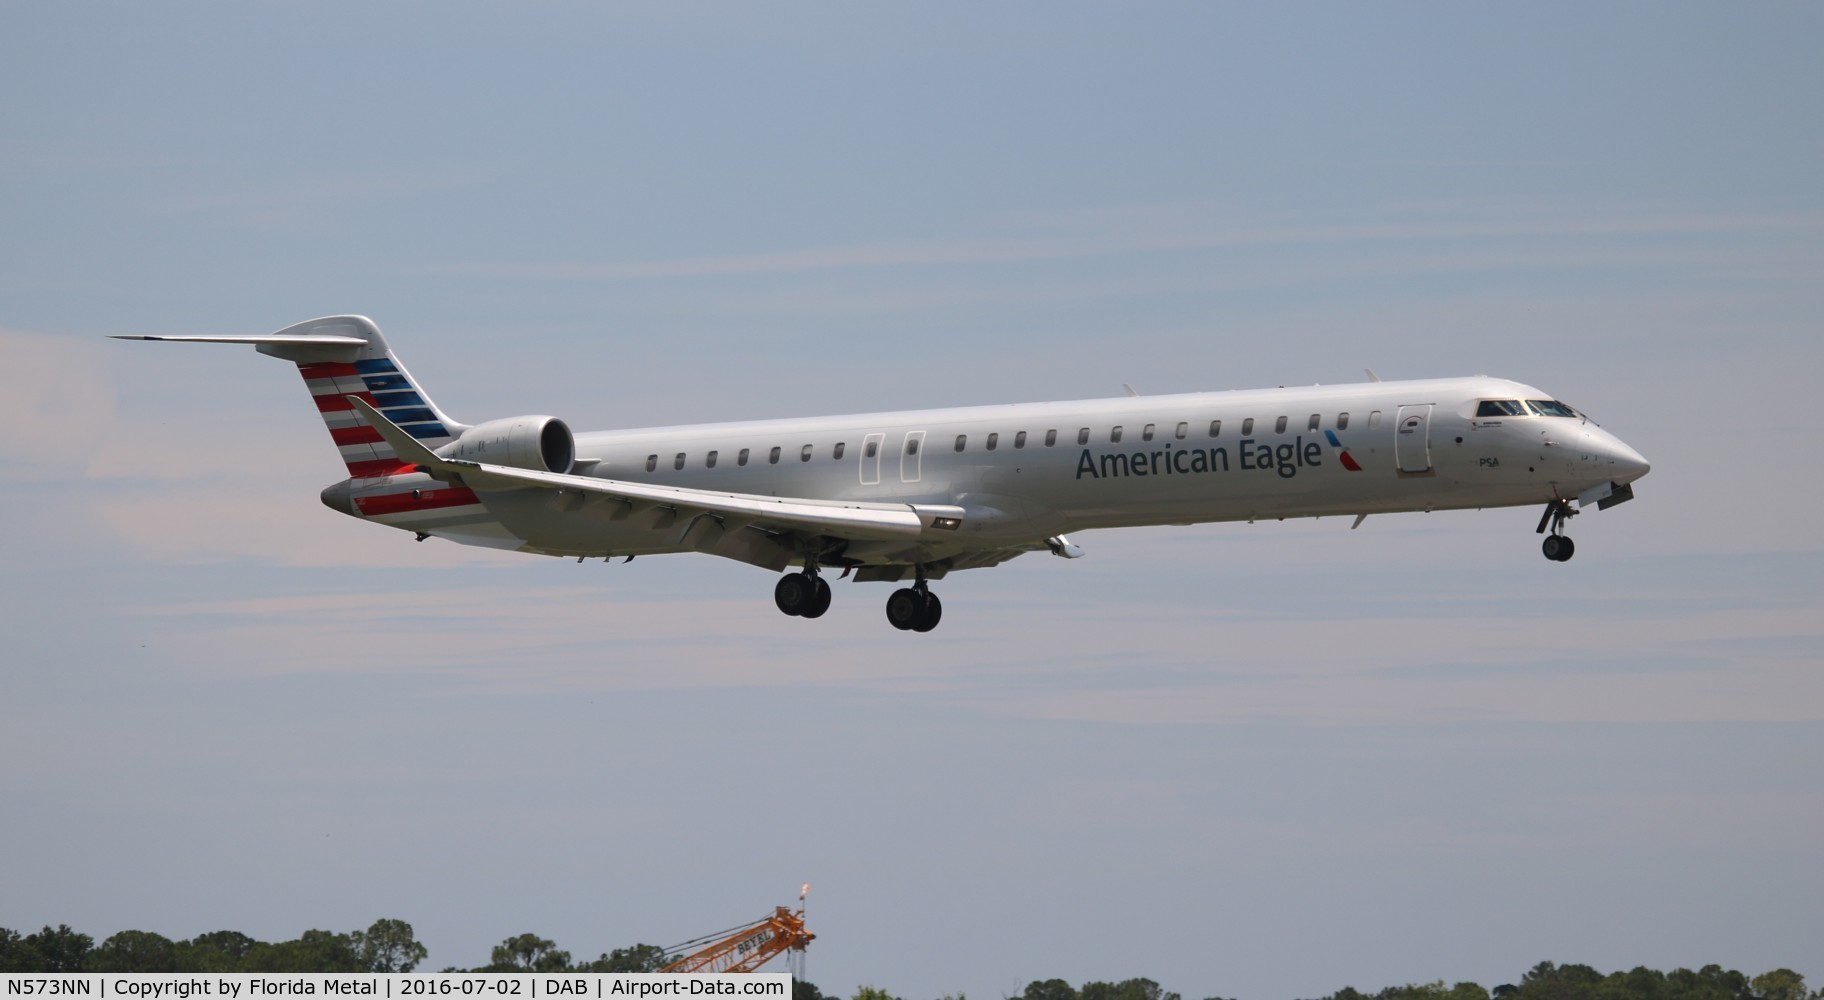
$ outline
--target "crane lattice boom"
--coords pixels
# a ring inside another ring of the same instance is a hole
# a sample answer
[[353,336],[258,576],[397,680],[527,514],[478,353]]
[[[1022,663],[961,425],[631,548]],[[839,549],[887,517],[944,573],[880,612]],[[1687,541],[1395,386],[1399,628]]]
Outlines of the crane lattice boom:
[[659,971],[670,973],[697,972],[723,973],[750,973],[779,954],[789,951],[802,952],[815,936],[804,929],[803,910],[794,911],[780,905],[772,915],[734,930],[674,961]]

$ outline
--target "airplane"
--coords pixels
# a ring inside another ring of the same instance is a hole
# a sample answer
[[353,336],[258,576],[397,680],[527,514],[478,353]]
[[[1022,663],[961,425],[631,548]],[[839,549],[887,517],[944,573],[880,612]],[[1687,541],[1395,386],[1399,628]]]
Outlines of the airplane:
[[888,596],[885,615],[896,629],[929,633],[942,617],[942,603],[928,584],[958,570],[989,567],[1032,551],[1076,559],[1084,552],[1069,536],[1088,529],[1345,515],[1358,527],[1369,514],[1544,505],[1537,529],[1546,558],[1563,563],[1575,553],[1564,523],[1591,504],[1601,510],[1629,500],[1649,461],[1582,413],[1534,386],[1485,376],[1395,381],[1304,387],[1122,397],[574,433],[559,417],[532,414],[468,425],[451,418],[407,371],[372,320],[355,314],[312,319],[267,335],[121,335],[117,339],[242,344],[296,365],[349,473],[320,494],[324,505],[353,517],[452,542],[585,560],[684,552],[716,555],[783,573],[774,587],[775,606],[790,617],[820,618],[833,600],[826,568],[858,581],[912,582]]

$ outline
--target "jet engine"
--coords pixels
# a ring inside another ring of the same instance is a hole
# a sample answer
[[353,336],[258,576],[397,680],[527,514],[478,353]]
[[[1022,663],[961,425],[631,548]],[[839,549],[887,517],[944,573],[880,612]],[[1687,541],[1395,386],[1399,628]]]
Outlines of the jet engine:
[[545,414],[497,419],[470,427],[456,440],[437,450],[439,457],[561,474],[571,472],[575,458],[574,436],[568,426],[560,419]]

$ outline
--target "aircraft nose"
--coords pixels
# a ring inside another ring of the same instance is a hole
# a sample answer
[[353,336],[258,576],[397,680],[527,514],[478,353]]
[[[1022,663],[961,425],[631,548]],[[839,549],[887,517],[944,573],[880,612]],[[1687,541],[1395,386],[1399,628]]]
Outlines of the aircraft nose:
[[1649,472],[1651,467],[1647,459],[1636,450],[1618,439],[1611,438],[1605,456],[1614,471],[1612,477],[1615,481],[1625,484],[1640,478]]

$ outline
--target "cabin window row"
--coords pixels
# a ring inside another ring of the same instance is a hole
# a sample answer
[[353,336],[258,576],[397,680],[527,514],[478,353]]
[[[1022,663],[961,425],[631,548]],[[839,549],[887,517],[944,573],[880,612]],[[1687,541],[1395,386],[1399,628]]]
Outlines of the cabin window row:
[[[1148,442],[1156,440],[1161,434],[1160,424],[1148,423],[1140,429],[1140,440]],[[1187,421],[1180,421],[1170,430],[1174,439],[1183,440],[1189,436],[1191,424]],[[1110,443],[1121,443],[1126,433],[1125,425],[1115,425],[1109,428],[1108,439]],[[1335,430],[1346,430],[1350,424],[1350,413],[1340,411],[1333,421]],[[1306,423],[1306,430],[1314,432],[1322,428],[1323,414],[1311,413]],[[994,451],[999,447],[1001,435],[997,432],[987,434],[983,443],[985,450]],[[1091,442],[1092,428],[1082,426],[1077,433],[1077,444],[1084,447]],[[1245,437],[1255,433],[1256,418],[1245,418],[1241,421],[1240,432]],[[1216,419],[1209,422],[1207,434],[1210,438],[1220,437],[1223,421]],[[1291,418],[1282,415],[1276,418],[1274,425],[1275,433],[1286,433]],[[960,453],[968,448],[968,434],[957,434],[953,449]],[[1013,448],[1025,448],[1027,433],[1022,430],[1014,435]],[[1049,429],[1045,435],[1045,447],[1052,447],[1056,443],[1058,431]],[[1369,429],[1378,428],[1382,411],[1370,412]]]
[[[773,446],[766,452],[768,464],[779,464],[784,453],[782,446]],[[674,470],[681,470],[686,467],[689,456],[687,452],[678,452],[673,456],[671,465]],[[799,449],[798,457],[801,462],[810,462],[814,456],[814,444],[805,444]],[[752,456],[752,449],[742,448],[736,455],[736,463],[739,467],[748,465]],[[719,461],[719,450],[711,450],[704,455],[704,467],[716,468]],[[843,460],[846,449],[846,442],[837,442],[830,451],[831,460]],[[645,468],[647,472],[656,472],[660,461],[660,454],[654,453],[646,457]],[[874,443],[870,442],[868,449],[871,458],[875,450]]]
[[[982,443],[986,451],[999,450],[1002,437],[1001,432],[989,432]],[[1140,430],[1141,441],[1154,441],[1159,433],[1159,424],[1147,423]],[[1179,420],[1172,429],[1173,438],[1183,440],[1189,436],[1191,423]],[[1028,431],[1019,431],[1012,435],[1011,448],[1024,449],[1028,443]],[[1350,413],[1342,411],[1334,417],[1335,430],[1346,430],[1350,423]],[[1124,424],[1110,427],[1108,441],[1120,444],[1125,434]],[[806,443],[798,450],[799,462],[810,462],[814,456],[814,445]],[[1245,437],[1255,433],[1256,419],[1251,417],[1241,420],[1240,433]],[[841,461],[845,456],[846,442],[836,442],[830,451],[830,460]],[[1315,432],[1322,427],[1322,414],[1314,413],[1308,416],[1305,429]],[[782,446],[772,446],[767,453],[768,464],[779,464],[784,453]],[[688,462],[688,452],[676,452],[671,463],[674,470],[683,470]],[[1048,448],[1056,445],[1060,431],[1049,428],[1043,435],[1043,445]],[[1210,438],[1220,438],[1223,420],[1216,419],[1209,422],[1207,433]],[[1077,433],[1077,445],[1089,445],[1092,428],[1082,426]],[[705,468],[715,468],[719,460],[719,450],[711,450],[704,455]],[[736,465],[749,465],[752,450],[744,447],[736,454]],[[957,434],[953,449],[960,453],[968,449],[968,434]],[[646,472],[656,472],[661,456],[655,453],[648,456],[645,464]],[[1290,417],[1282,415],[1275,420],[1275,433],[1286,433]],[[875,458],[879,442],[869,441],[865,444],[866,458]],[[1372,429],[1379,427],[1381,414],[1379,410],[1370,412],[1368,426]],[[906,444],[908,456],[917,454],[918,438],[911,438]]]

